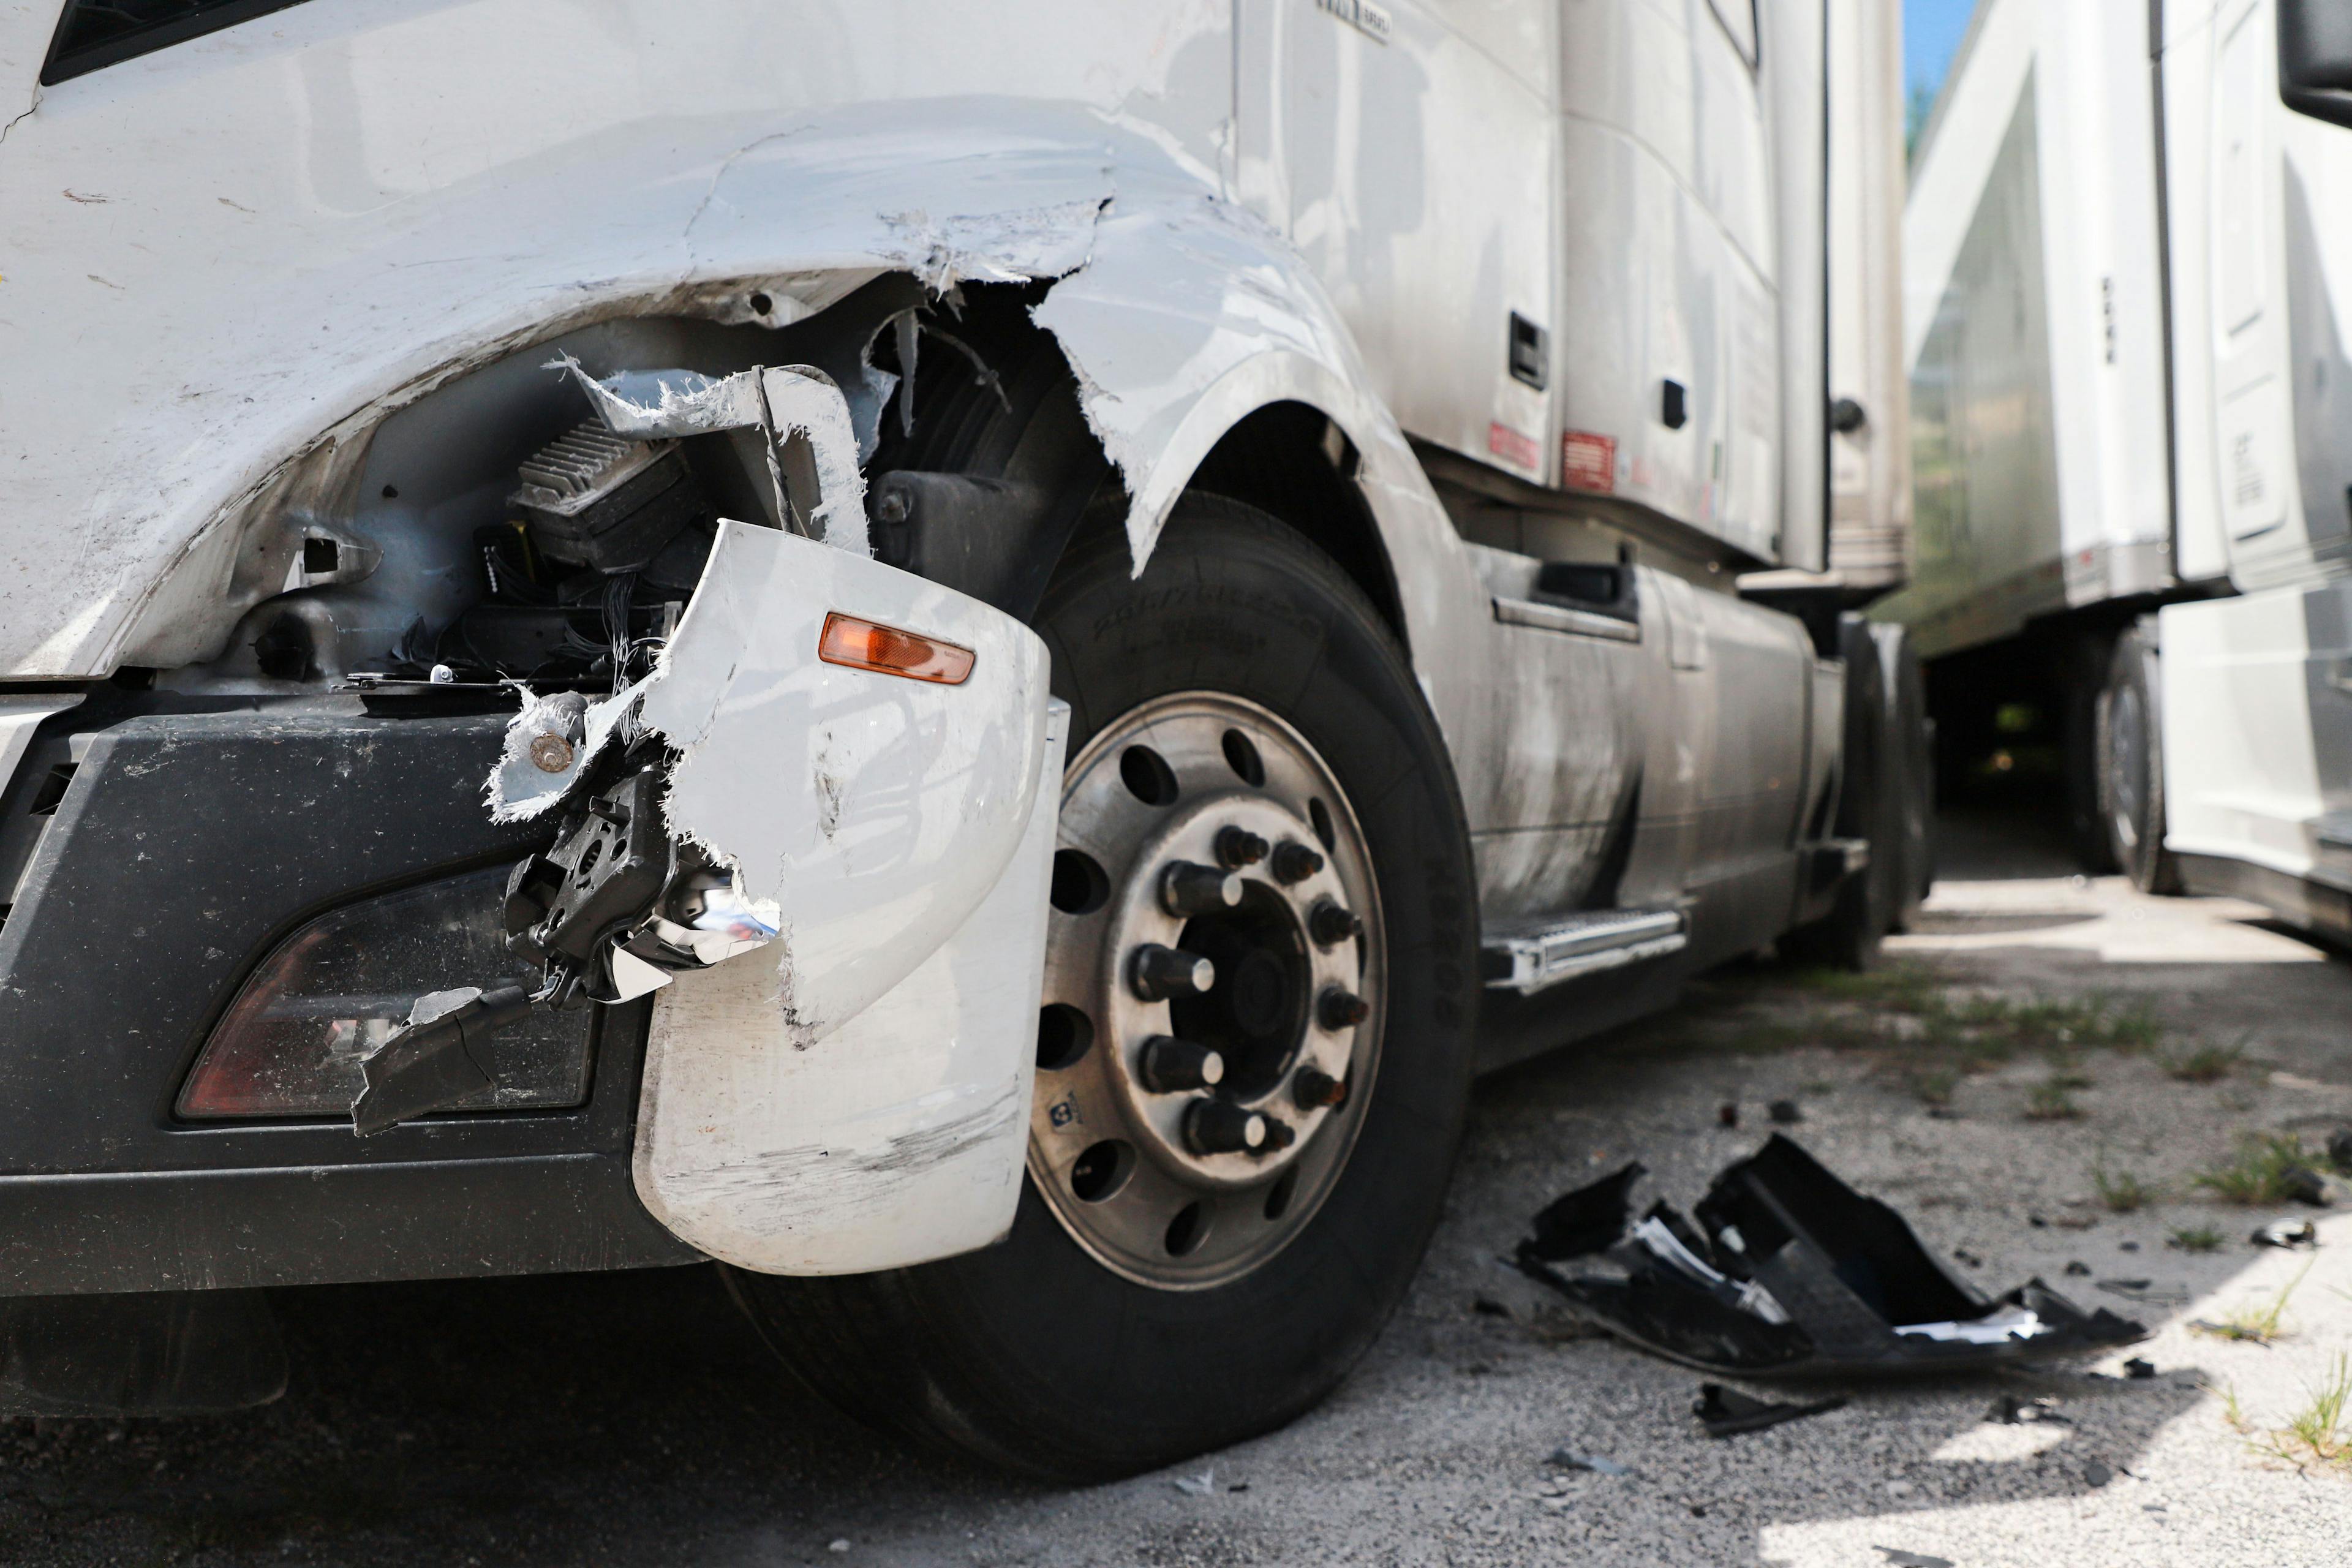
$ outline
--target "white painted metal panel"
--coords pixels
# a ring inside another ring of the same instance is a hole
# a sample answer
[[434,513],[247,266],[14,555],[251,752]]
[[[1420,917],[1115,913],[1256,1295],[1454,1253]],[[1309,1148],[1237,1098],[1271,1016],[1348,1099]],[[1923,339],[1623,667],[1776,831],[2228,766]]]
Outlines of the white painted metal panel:
[[[1019,223],[1082,261],[1122,142],[1215,191],[1232,114],[1230,11],[1223,0],[1048,0],[1018,27],[994,11],[932,0],[714,0],[684,26],[677,7],[650,0],[341,0],[296,6],[47,89],[0,142],[0,210],[9,214],[0,308],[0,413],[19,456],[0,466],[0,669],[17,676],[105,673],[149,596],[159,624],[201,612],[230,574],[239,542],[223,521],[319,434],[461,361],[618,310],[688,306],[695,288],[760,277],[792,312],[826,302],[825,284],[894,250],[957,276],[958,248],[998,263]],[[1095,189],[1062,177],[1060,213],[1038,171],[1049,146],[1069,158],[1092,142]]]
[[1405,0],[1388,7],[1394,27],[1384,38],[1346,23],[1336,11],[1300,3],[1282,8],[1270,66],[1280,82],[1275,112],[1290,238],[1330,294],[1363,354],[1371,386],[1409,432],[1537,483],[1549,479],[1552,439],[1548,396],[1508,374],[1508,320],[1513,311],[1556,332],[1549,260],[1552,141],[1545,73],[1520,60],[1516,70],[1484,47],[1506,22],[1525,32],[1539,7],[1468,6],[1480,33],[1457,31],[1454,7]]

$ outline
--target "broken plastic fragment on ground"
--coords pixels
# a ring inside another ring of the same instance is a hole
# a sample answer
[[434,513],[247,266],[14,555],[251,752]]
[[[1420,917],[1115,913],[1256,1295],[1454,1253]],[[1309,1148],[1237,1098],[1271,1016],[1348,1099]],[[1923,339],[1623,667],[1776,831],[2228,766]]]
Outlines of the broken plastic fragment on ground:
[[1882,1553],[1889,1568],[1956,1568],[1950,1560],[1895,1548],[1880,1545],[1872,1548]]
[[2261,1227],[2252,1234],[2250,1240],[2254,1246],[2283,1248],[2316,1247],[2318,1243],[2316,1227],[2312,1221],[2280,1219]]
[[1760,1430],[1781,1424],[1841,1408],[1849,1403],[1844,1395],[1833,1395],[1810,1402],[1791,1404],[1761,1400],[1719,1384],[1704,1383],[1692,1409],[1709,1436],[1720,1438]]
[[[1633,1221],[1629,1194],[1643,1169],[1633,1164],[1548,1205],[1514,1257],[1521,1271],[1560,1292],[1588,1319],[1625,1342],[1685,1365],[1751,1376],[1908,1372],[2088,1353],[2145,1337],[2144,1326],[2100,1309],[2088,1314],[2036,1279],[1991,1300],[1946,1271],[1893,1208],[1852,1191],[1790,1139],[1776,1133],[1755,1154],[1723,1170],[1695,1210],[1696,1224],[1662,1202]],[[1586,1260],[1574,1273],[1555,1266]]]
[[1578,1454],[1566,1448],[1554,1450],[1547,1461],[1555,1468],[1585,1471],[1607,1477],[1627,1477],[1634,1473],[1632,1468],[1604,1457]]

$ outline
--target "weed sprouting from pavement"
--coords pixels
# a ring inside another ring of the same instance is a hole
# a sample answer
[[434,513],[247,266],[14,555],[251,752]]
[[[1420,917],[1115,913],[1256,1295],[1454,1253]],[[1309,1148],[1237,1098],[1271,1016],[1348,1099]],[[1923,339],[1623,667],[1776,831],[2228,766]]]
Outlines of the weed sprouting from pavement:
[[1923,1102],[1932,1107],[1949,1107],[1962,1074],[1956,1067],[1923,1064],[1913,1067],[1908,1073],[1908,1081],[1913,1093]]
[[2223,1234],[2216,1227],[2208,1225],[2190,1227],[2179,1227],[2170,1232],[2167,1246],[2187,1252],[2203,1254],[2217,1251],[2223,1244]]
[[2238,1042],[2227,1047],[2201,1044],[2183,1053],[2165,1057],[2161,1064],[2168,1076],[2180,1081],[2208,1085],[2227,1077],[2243,1056],[2246,1041],[2242,1037]]
[[2028,1096],[2024,1112],[2027,1119],[2037,1121],[2069,1121],[2081,1119],[2084,1114],[2083,1108],[2071,1098],[2066,1082],[2056,1075],[2032,1087]]
[[2092,1173],[2093,1182],[2101,1202],[2111,1212],[2121,1214],[2135,1212],[2146,1205],[2153,1196],[2151,1190],[2134,1173],[2128,1172],[2110,1173],[2102,1158],[2094,1167]]
[[2208,1383],[2208,1390],[2218,1394],[2222,1401],[2222,1419],[2231,1429],[2242,1434],[2248,1433],[2251,1425],[2244,1414],[2234,1384],[2223,1384],[2217,1388]]
[[2352,1407],[2352,1360],[2340,1351],[2334,1358],[2329,1373],[2316,1388],[2312,1389],[2310,1402],[2288,1419],[2285,1426],[2271,1431],[2259,1447],[2299,1466],[2309,1460],[2333,1466],[2352,1466],[2352,1435],[2344,1425],[2348,1407]]
[[1822,968],[1801,970],[1789,977],[1790,984],[1831,999],[1864,1005],[1889,1011],[1914,1015],[1927,1012],[1942,1004],[1940,983],[1934,971],[1918,964],[1895,963],[1877,969],[1856,973]]
[[2230,1310],[2216,1321],[2197,1320],[2189,1327],[2198,1331],[2230,1341],[2268,1345],[2289,1334],[2283,1325],[2284,1310],[2290,1298],[2312,1267],[2306,1262],[2305,1268],[2265,1305],[2257,1300]]
[[2282,1202],[2291,1197],[2306,1178],[2309,1164],[2298,1137],[2291,1133],[2251,1133],[2242,1138],[2233,1157],[2192,1177],[2193,1184],[2211,1191],[2226,1201],[2244,1205],[2265,1205]]

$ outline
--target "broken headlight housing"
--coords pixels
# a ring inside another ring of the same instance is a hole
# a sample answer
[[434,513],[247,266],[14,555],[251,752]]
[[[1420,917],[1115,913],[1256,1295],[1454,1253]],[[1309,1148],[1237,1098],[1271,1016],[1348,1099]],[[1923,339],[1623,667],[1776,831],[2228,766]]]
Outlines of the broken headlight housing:
[[[250,977],[206,1042],[178,1098],[177,1115],[191,1120],[346,1116],[363,1086],[362,1063],[408,1021],[415,999],[456,975],[510,975],[526,987],[535,986],[530,965],[507,952],[504,910],[507,868],[495,867],[349,904],[310,921],[279,943]],[[550,1110],[578,1106],[588,1097],[594,1009],[541,1010],[498,1034],[488,1048],[493,1088],[448,1108],[460,1110]]]

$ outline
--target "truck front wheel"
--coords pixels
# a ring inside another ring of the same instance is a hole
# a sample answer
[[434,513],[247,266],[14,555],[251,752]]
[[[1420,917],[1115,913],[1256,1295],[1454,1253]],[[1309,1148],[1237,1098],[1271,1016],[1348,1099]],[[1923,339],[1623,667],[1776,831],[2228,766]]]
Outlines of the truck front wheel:
[[1058,571],[1036,618],[1073,718],[1053,887],[1027,1179],[1010,1237],[996,1247],[912,1269],[825,1280],[731,1274],[734,1290],[785,1360],[815,1389],[868,1422],[1045,1478],[1076,1480],[1131,1474],[1286,1423],[1323,1398],[1367,1348],[1405,1290],[1436,1219],[1465,1112],[1475,1002],[1475,905],[1466,830],[1446,751],[1401,649],[1367,599],[1329,559],[1270,516],[1214,497],[1182,501],[1141,578],[1116,535],[1080,543]]

